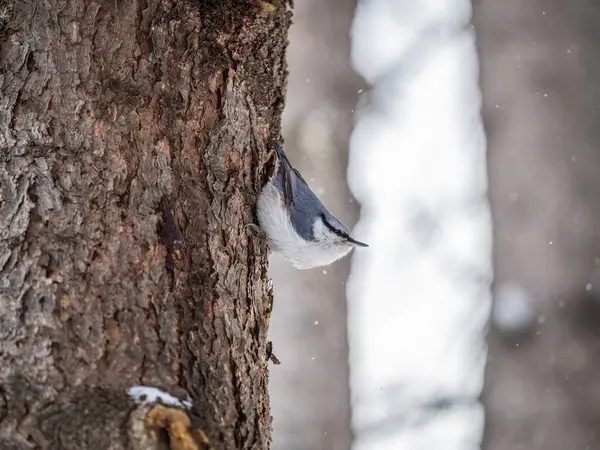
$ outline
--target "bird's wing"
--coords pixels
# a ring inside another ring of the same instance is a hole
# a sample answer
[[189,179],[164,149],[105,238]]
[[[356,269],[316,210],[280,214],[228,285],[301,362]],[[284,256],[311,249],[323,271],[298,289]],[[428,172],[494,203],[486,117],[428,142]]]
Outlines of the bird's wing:
[[286,155],[277,143],[273,143],[277,156],[278,163],[276,177],[276,185],[282,192],[285,199],[286,207],[290,214],[292,223],[295,229],[304,239],[309,240],[313,237],[313,221],[315,217],[323,207],[320,201],[312,191],[304,179],[298,171],[292,167]]

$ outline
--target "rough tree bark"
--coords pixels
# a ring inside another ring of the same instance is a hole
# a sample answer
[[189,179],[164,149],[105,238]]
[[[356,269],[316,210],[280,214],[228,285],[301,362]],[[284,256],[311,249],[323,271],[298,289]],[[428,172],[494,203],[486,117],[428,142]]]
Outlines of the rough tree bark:
[[[205,431],[215,449],[268,449],[271,423],[267,386],[267,333],[272,295],[266,272],[266,247],[260,238],[244,231],[244,224],[252,222],[256,191],[265,180],[268,165],[264,142],[278,134],[286,79],[285,54],[290,15],[285,6],[247,0],[147,0],[118,1],[64,0],[0,0],[0,449],[201,449],[198,427]],[[135,406],[124,390],[135,385],[159,386],[175,394],[191,394],[193,427],[187,430],[186,417],[169,418],[167,412],[157,410],[149,424],[148,406]],[[148,434],[143,423],[167,430]]]

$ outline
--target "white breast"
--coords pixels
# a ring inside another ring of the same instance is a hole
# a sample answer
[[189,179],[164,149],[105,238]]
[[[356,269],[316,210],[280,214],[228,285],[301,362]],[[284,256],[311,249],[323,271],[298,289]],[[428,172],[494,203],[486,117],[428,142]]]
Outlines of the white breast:
[[260,193],[257,203],[257,214],[260,227],[265,232],[271,249],[289,261],[298,269],[307,269],[319,266],[329,265],[349,253],[352,247],[348,245],[336,245],[322,246],[305,240],[294,230],[287,212],[284,208],[281,192],[274,186],[272,182],[268,182]]

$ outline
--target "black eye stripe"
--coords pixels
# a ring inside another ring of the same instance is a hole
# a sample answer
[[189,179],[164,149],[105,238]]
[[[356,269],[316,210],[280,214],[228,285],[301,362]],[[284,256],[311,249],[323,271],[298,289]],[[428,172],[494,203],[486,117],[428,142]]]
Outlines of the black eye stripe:
[[349,236],[345,233],[343,231],[339,230],[334,227],[326,220],[324,215],[321,215],[321,219],[328,229],[338,236],[343,238],[345,239],[349,239]]

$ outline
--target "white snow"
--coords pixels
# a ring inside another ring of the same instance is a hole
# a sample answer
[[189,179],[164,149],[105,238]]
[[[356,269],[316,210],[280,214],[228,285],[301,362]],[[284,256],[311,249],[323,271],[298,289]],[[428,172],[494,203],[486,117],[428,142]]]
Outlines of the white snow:
[[479,448],[483,432],[484,414],[478,399],[482,389],[486,356],[485,331],[490,314],[492,266],[491,261],[492,232],[487,193],[485,139],[480,113],[480,92],[478,86],[478,63],[473,32],[469,24],[471,13],[469,0],[360,0],[352,28],[352,56],[355,69],[373,85],[370,105],[357,111],[357,122],[351,139],[348,178],[352,192],[363,207],[357,233],[371,245],[368,251],[353,252],[352,276],[348,281],[349,333],[353,422],[355,437],[354,450],[469,450]]
[[188,409],[192,407],[192,403],[189,397],[185,400],[180,399],[172,395],[157,388],[148,386],[134,386],[127,390],[128,395],[138,404],[142,405],[161,402],[162,404],[176,406]]

